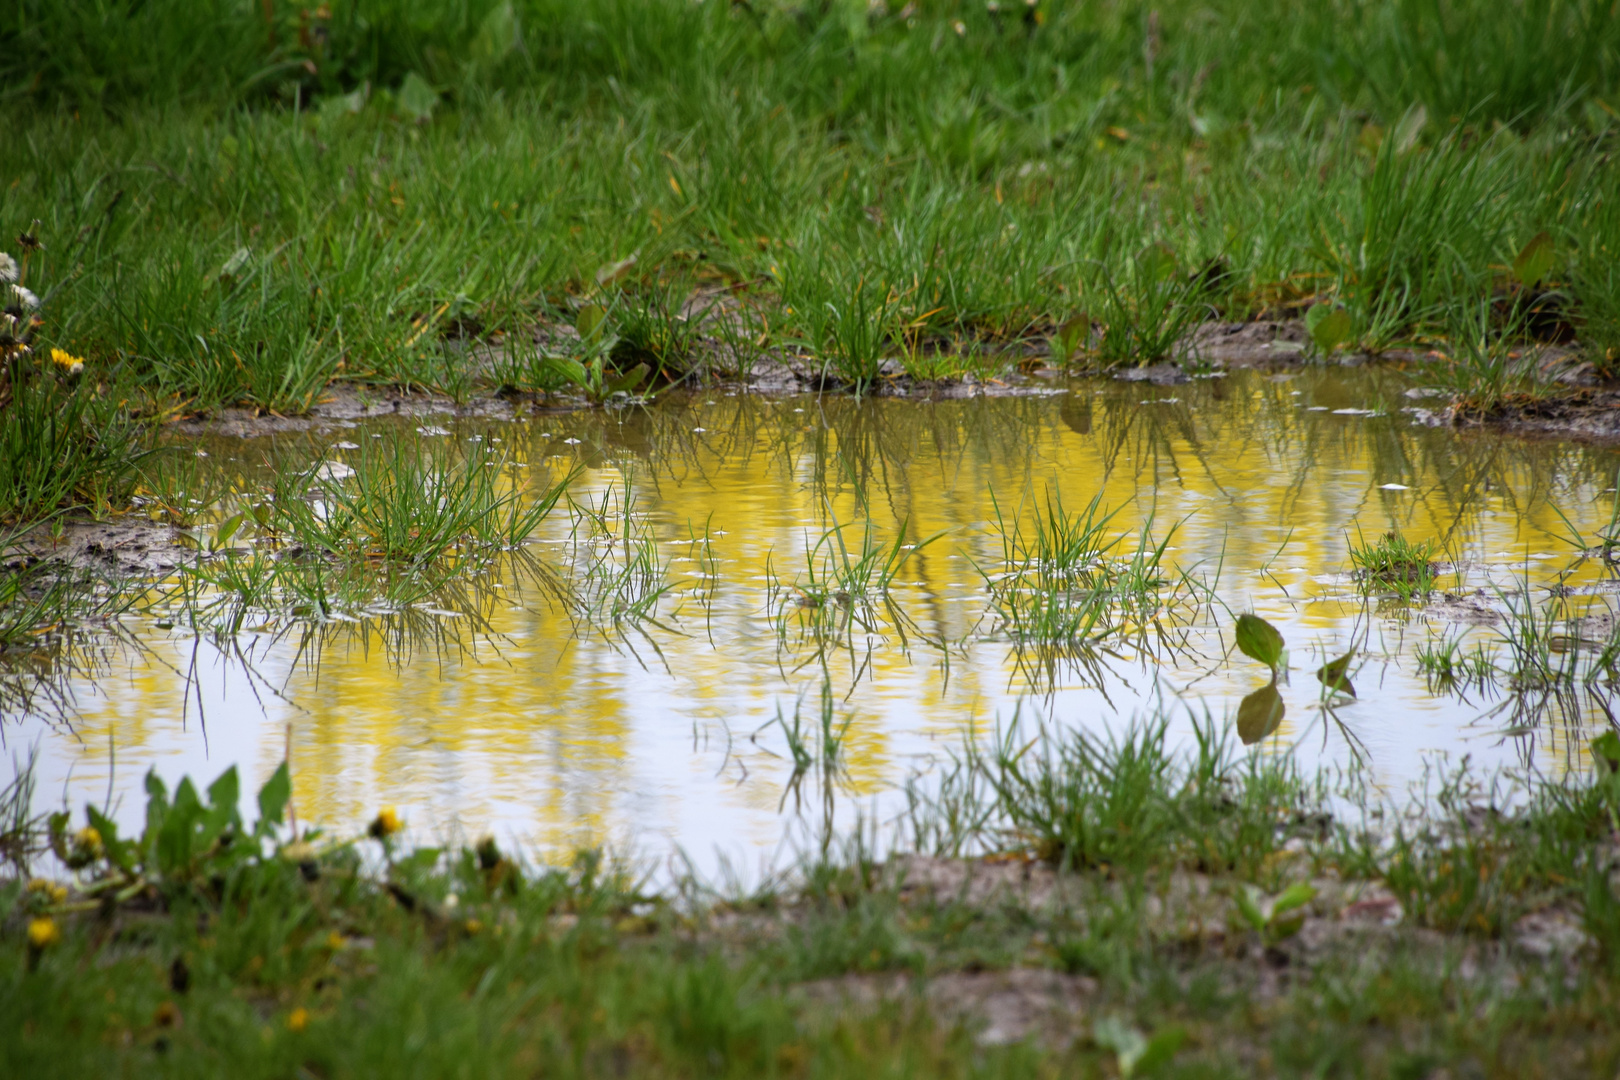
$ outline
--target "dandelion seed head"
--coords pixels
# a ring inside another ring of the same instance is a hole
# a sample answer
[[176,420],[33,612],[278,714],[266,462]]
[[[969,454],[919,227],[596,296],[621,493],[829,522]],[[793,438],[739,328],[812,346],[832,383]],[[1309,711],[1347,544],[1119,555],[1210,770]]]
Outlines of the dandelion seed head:
[[0,252],[0,284],[10,284],[17,281],[19,274],[19,267],[15,260],[8,253]]

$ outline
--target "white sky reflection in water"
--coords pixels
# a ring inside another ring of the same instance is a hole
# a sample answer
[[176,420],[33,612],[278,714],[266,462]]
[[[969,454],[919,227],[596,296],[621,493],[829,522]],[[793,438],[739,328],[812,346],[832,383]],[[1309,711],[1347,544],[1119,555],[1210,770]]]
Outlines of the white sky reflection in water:
[[[401,662],[375,625],[333,626],[325,647],[298,654],[299,633],[242,635],[256,675],[199,643],[189,701],[183,680],[195,639],[141,618],[126,621],[153,655],[115,661],[103,679],[78,685],[79,711],[70,724],[33,717],[7,731],[12,751],[39,745],[41,800],[102,801],[111,782],[123,822],[139,818],[145,770],[206,782],[236,763],[250,792],[281,758],[290,723],[298,816],[352,834],[383,804],[398,804],[417,842],[492,831],[552,858],[593,840],[656,857],[678,844],[709,871],[721,852],[746,871],[775,856],[785,836],[823,812],[808,783],[801,816],[783,786],[791,770],[777,712],[818,722],[822,674],[808,651],[779,646],[765,583],[768,567],[791,584],[832,509],[841,522],[860,521],[863,495],[881,538],[946,533],[907,562],[892,597],[923,634],[904,647],[891,626],[870,654],[830,653],[836,718],[848,718],[846,783],[833,812],[847,826],[858,809],[888,820],[903,803],[898,787],[918,768],[1020,708],[1061,725],[1120,728],[1163,696],[1185,741],[1189,708],[1223,718],[1266,679],[1262,666],[1221,648],[1236,612],[1255,610],[1280,627],[1291,650],[1284,722],[1260,753],[1297,745],[1303,765],[1349,763],[1349,737],[1360,740],[1373,781],[1396,793],[1421,773],[1425,753],[1471,754],[1477,766],[1583,767],[1586,738],[1606,721],[1597,698],[1581,692],[1576,719],[1542,719],[1532,736],[1504,737],[1509,712],[1480,716],[1504,697],[1432,695],[1412,656],[1417,644],[1464,629],[1431,612],[1364,605],[1347,576],[1349,540],[1398,528],[1410,539],[1440,538],[1468,563],[1462,589],[1549,583],[1575,556],[1560,510],[1589,539],[1610,520],[1617,455],[1604,450],[1423,427],[1401,411],[1404,385],[1393,372],[1310,372],[1289,381],[1247,372],[1166,389],[1077,381],[1063,394],[942,401],[685,397],[642,410],[540,416],[524,424],[450,423],[463,437],[492,430],[532,466],[578,459],[587,465],[574,497],[590,503],[628,483],[670,563],[662,629],[616,643],[576,625],[510,568],[488,609],[497,638],[480,641],[463,619],[435,620],[473,652],[417,641]],[[986,620],[980,567],[1000,562],[991,492],[1009,514],[1052,491],[1074,512],[1099,493],[1118,512],[1110,531],[1134,531],[1152,512],[1158,533],[1180,520],[1166,561],[1214,580],[1223,608],[1207,606],[1191,640],[1199,656],[1154,660],[1123,648],[1096,683],[1071,666],[1035,694]],[[1353,680],[1361,697],[1324,726],[1314,669],[1367,635]],[[569,515],[555,513],[529,552],[566,570]],[[257,462],[259,444],[209,443],[212,462]],[[707,524],[718,566],[712,581],[689,537]],[[335,429],[309,437],[306,462],[348,437]],[[1591,559],[1569,580],[1597,584],[1605,575]],[[1470,631],[1481,642],[1500,638],[1488,626]],[[713,588],[707,611],[694,592]]]

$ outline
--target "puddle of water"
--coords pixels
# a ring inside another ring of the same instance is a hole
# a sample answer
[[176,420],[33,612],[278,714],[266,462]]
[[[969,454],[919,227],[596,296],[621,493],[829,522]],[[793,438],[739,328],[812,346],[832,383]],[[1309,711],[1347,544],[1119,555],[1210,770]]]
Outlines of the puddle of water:
[[[1058,725],[1117,728],[1155,707],[1209,715],[1227,717],[1266,680],[1263,667],[1226,650],[1236,612],[1256,611],[1280,628],[1291,650],[1282,721],[1260,752],[1296,747],[1304,765],[1362,763],[1375,784],[1397,792],[1419,773],[1427,751],[1472,755],[1477,765],[1570,768],[1607,715],[1603,693],[1581,690],[1550,718],[1525,719],[1501,693],[1434,694],[1415,658],[1436,633],[1464,633],[1439,614],[1364,601],[1347,575],[1349,542],[1396,528],[1411,540],[1439,539],[1462,566],[1439,581],[1454,592],[1531,585],[1536,596],[1572,566],[1571,525],[1588,537],[1610,521],[1617,454],[1604,450],[1423,427],[1401,412],[1406,386],[1395,372],[1311,370],[1289,381],[1246,372],[1170,388],[1078,381],[1051,395],[930,402],[700,393],[641,410],[579,412],[509,424],[445,423],[446,438],[498,438],[534,471],[584,464],[573,498],[614,516],[631,491],[636,522],[666,565],[656,621],[590,629],[534,580],[537,566],[573,581],[593,559],[623,563],[627,550],[556,512],[526,550],[485,581],[466,583],[469,611],[425,610],[242,634],[230,650],[158,625],[158,616],[124,620],[143,649],[72,685],[79,704],[71,723],[37,714],[9,733],[12,746],[39,744],[41,797],[116,802],[125,823],[139,818],[144,771],[206,779],[235,763],[251,791],[291,747],[299,819],[355,830],[383,804],[398,804],[418,841],[495,832],[551,857],[604,840],[652,856],[680,846],[703,868],[767,861],[794,830],[896,812],[905,778],[1015,711]],[[1072,512],[1098,497],[1117,512],[1109,532],[1177,526],[1164,558],[1210,588],[1174,650],[1122,641],[1087,664],[1073,656],[1021,656],[988,615],[985,579],[1004,555],[995,522],[1054,495]],[[875,538],[942,536],[904,561],[885,604],[802,606],[808,553],[832,552],[831,522],[872,522]],[[253,479],[269,457],[307,469],[323,456],[339,462],[363,441],[363,427],[266,442],[209,442],[209,461]],[[810,783],[791,786],[790,720],[818,730],[825,696],[834,730],[843,730],[843,771],[830,810]],[[1315,668],[1355,647],[1357,700],[1324,713]],[[1602,604],[1604,567],[1589,559],[1563,579]],[[838,631],[819,647],[805,629],[820,616]],[[1496,641],[1498,630],[1474,628],[1471,639]]]

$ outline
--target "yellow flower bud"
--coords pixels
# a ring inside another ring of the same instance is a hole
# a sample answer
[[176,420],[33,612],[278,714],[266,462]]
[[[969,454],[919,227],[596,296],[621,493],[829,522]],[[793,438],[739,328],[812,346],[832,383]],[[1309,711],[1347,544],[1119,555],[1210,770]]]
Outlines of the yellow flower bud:
[[60,939],[60,930],[54,920],[48,917],[32,919],[28,927],[28,940],[31,947],[37,950],[43,950],[57,943]]

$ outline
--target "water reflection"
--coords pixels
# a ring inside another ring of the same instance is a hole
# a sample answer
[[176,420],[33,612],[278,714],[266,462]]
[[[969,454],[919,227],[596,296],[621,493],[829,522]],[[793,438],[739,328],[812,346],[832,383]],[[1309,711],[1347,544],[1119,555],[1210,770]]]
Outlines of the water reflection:
[[[1060,724],[1120,725],[1142,709],[1189,706],[1231,716],[1242,739],[1268,751],[1300,741],[1305,763],[1363,758],[1377,781],[1398,788],[1430,749],[1471,753],[1477,762],[1562,767],[1611,712],[1606,683],[1590,682],[1486,699],[1433,686],[1415,658],[1447,617],[1362,596],[1347,574],[1349,542],[1393,528],[1414,541],[1437,539],[1457,565],[1440,586],[1460,594],[1515,575],[1580,590],[1612,573],[1602,559],[1579,561],[1569,531],[1594,536],[1611,518],[1616,455],[1604,450],[1424,427],[1410,416],[1399,371],[1332,369],[1285,378],[1242,372],[1172,387],[1079,381],[1048,394],[931,401],[695,393],[650,407],[544,416],[497,427],[468,420],[453,437],[499,437],[536,476],[583,464],[571,511],[553,513],[529,547],[408,606],[268,621],[217,591],[191,605],[209,617],[160,630],[158,613],[122,622],[136,648],[115,669],[69,671],[64,688],[78,699],[72,731],[54,729],[38,707],[11,737],[43,741],[43,791],[99,800],[106,788],[133,793],[145,768],[210,777],[235,762],[251,790],[291,746],[299,817],[354,828],[383,803],[399,803],[421,838],[494,829],[557,853],[599,839],[747,859],[774,850],[795,807],[826,831],[860,811],[883,816],[903,803],[898,784],[973,728],[1024,707]],[[1198,602],[1186,617],[1146,614],[1125,634],[1092,647],[1022,640],[997,628],[992,582],[1006,564],[1004,510],[1034,506],[1049,494],[1077,507],[1095,498],[1120,511],[1111,529],[1178,523],[1163,560]],[[1234,662],[1226,629],[1241,611],[1257,611],[1284,632],[1294,674],[1257,690],[1253,665]],[[275,467],[342,455],[334,435],[210,448],[246,484]],[[836,771],[801,769],[784,717],[830,702],[838,718]],[[1330,694],[1310,673],[1353,650],[1355,698]],[[1485,626],[1447,631],[1493,642],[1501,630]]]

